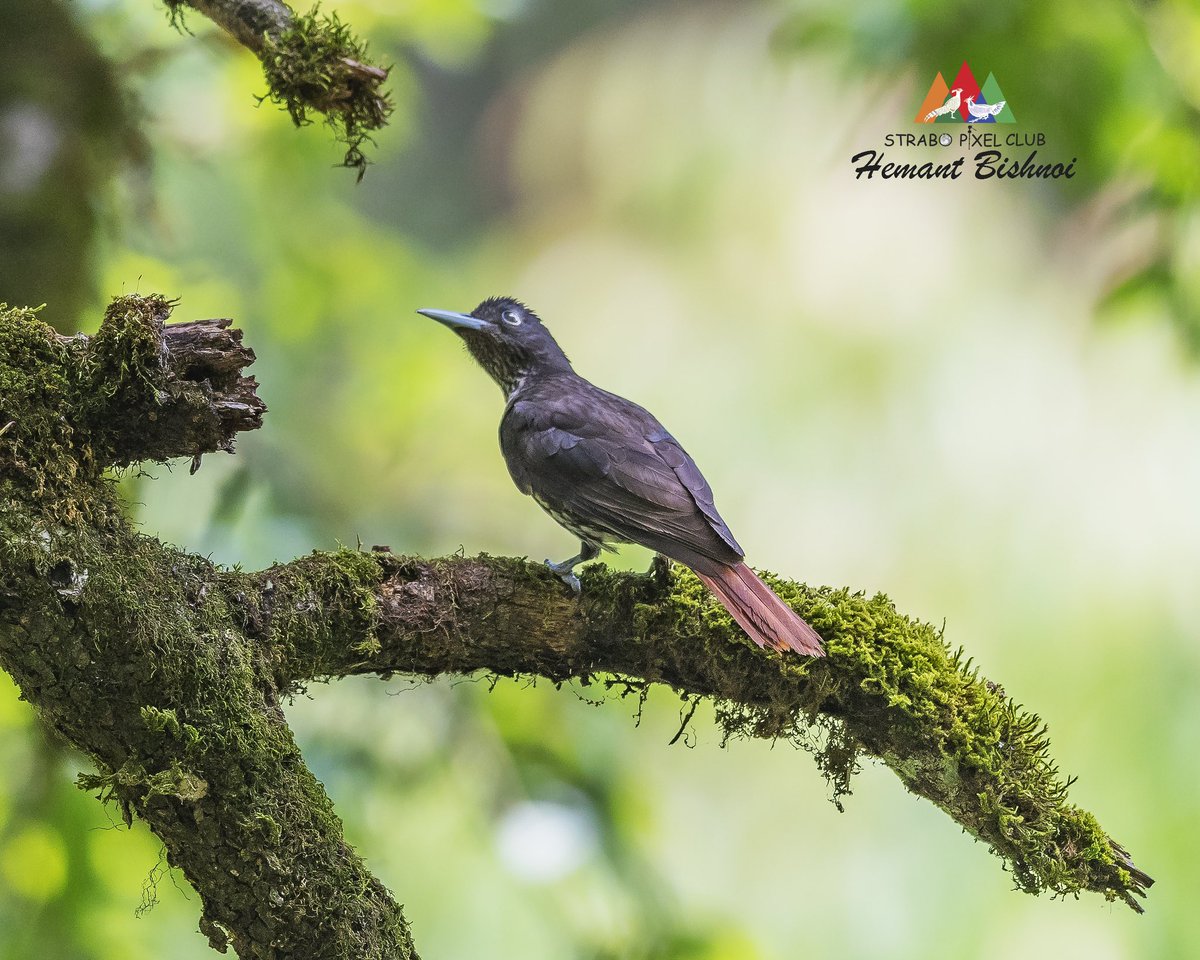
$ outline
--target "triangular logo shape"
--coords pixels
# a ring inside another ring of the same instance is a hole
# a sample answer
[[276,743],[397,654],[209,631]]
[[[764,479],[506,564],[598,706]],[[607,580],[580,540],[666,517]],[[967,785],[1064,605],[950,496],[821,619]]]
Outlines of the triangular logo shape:
[[951,93],[956,89],[960,91],[960,105],[957,112],[957,119],[964,121],[970,120],[971,116],[968,112],[967,101],[972,98],[977,103],[980,95],[980,88],[967,62],[964,61],[951,86]]
[[914,122],[928,122],[933,119],[929,114],[935,111],[944,104],[949,94],[949,89],[942,75],[939,71],[922,103]]
[[989,118],[990,122],[1001,123],[1016,123],[1015,117],[1011,109],[1008,105],[1001,89],[993,74],[989,73],[980,93],[986,104],[999,104],[1003,102],[1005,105],[998,115]]
[[[947,84],[942,73],[938,72],[926,95],[914,120],[919,123],[1016,123],[1015,118],[993,73],[989,73],[982,88],[978,83],[967,61],[964,61],[951,84]],[[997,113],[984,108],[1002,104],[1001,109]]]

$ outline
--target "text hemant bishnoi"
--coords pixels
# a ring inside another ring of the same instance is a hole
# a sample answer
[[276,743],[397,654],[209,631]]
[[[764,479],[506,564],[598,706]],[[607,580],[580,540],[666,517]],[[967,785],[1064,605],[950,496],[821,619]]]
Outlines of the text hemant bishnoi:
[[[999,149],[984,149],[973,156],[975,178],[980,180],[997,179],[1069,179],[1074,177],[1077,158],[1073,157],[1068,163],[1056,162],[1039,162],[1038,151],[1035,147],[1023,160],[1005,156]],[[871,179],[877,174],[883,179],[956,180],[963,176],[964,156],[938,163],[932,161],[916,162],[885,162],[883,150],[868,149],[855,154],[851,159],[857,179]],[[915,142],[919,139],[914,135],[888,135],[885,141],[886,145],[915,145],[897,139],[903,136]],[[972,146],[983,138],[972,137]]]

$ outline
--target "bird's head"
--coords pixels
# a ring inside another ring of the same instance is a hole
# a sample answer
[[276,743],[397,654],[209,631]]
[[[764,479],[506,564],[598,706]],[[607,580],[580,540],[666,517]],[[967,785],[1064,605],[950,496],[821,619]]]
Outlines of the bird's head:
[[467,314],[435,309],[423,309],[416,311],[447,326],[460,336],[471,354],[508,395],[516,388],[522,378],[532,372],[546,372],[571,369],[567,357],[536,314],[518,300],[507,297],[493,297],[484,301]]
[[961,96],[963,92],[963,88],[953,88],[951,91],[952,94],[956,94]]

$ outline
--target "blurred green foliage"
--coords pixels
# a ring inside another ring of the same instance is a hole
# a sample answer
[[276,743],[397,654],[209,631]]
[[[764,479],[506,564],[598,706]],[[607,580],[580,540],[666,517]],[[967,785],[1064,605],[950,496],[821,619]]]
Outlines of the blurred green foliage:
[[[1182,957],[1200,952],[1190,895],[1200,881],[1200,841],[1191,829],[1200,774],[1187,762],[1200,721],[1196,646],[1200,389],[1189,353],[1197,301],[1195,10],[1185,3],[956,7],[941,3],[724,7],[470,0],[408,4],[346,0],[336,10],[393,70],[394,113],[357,188],[325,132],[253,103],[263,84],[258,62],[193,16],[180,36],[153,3],[92,0],[0,9],[0,123],[16,95],[42,105],[54,131],[25,190],[3,187],[17,140],[0,139],[0,300],[43,302],[60,326],[94,328],[107,295],[134,289],[183,297],[176,317],[232,315],[246,332],[270,415],[233,458],[208,458],[197,476],[164,466],[120,480],[147,532],[226,562],[257,566],[343,541],[429,554],[459,550],[558,557],[571,541],[512,487],[495,447],[500,398],[446,334],[411,314],[419,306],[467,309],[488,294],[519,294],[542,312],[584,374],[655,409],[699,460],[752,561],[812,581],[888,590],[907,612],[941,621],[993,678],[1048,719],[1056,756],[1081,779],[1074,790],[1158,881],[1142,919],[1089,900],[1061,904],[1016,896],[991,860],[879,769],[866,769],[840,817],[807,758],[757,743],[721,749],[703,710],[673,748],[681,704],[537,684],[350,682],[314,687],[288,714],[366,860],[404,902],[425,957],[744,959],[796,957]],[[71,785],[84,762],[47,740],[5,677],[0,713],[0,958],[207,957],[194,892],[162,862],[157,841]],[[965,60],[996,73],[1021,122],[1079,158],[1080,178],[1054,184],[855,184],[846,163],[854,150],[908,124],[932,76]],[[153,146],[150,166],[116,173],[142,141]]]
[[9,303],[36,306],[54,297],[53,316],[64,326],[69,326],[85,303],[95,298],[93,246],[99,222],[112,203],[111,181],[119,168],[144,162],[147,147],[137,128],[130,103],[119,81],[119,66],[106,59],[68,4],[9,0],[0,5],[0,177],[0,284]]

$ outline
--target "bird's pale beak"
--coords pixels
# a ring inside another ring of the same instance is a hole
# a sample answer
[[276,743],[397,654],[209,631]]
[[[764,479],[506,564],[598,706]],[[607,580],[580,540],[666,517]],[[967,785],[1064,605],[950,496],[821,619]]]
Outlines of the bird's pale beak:
[[435,309],[420,309],[415,312],[433,319],[453,329],[460,329],[479,330],[489,326],[488,322],[475,317],[469,314]]

